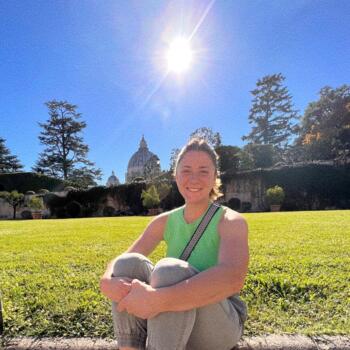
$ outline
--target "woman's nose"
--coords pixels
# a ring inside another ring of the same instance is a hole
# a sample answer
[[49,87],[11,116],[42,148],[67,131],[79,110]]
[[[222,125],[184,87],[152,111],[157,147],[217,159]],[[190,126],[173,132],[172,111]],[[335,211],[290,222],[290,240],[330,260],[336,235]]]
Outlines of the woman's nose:
[[191,181],[195,180],[194,181],[197,180],[198,176],[199,175],[195,172],[192,172],[190,175],[190,180],[193,180]]

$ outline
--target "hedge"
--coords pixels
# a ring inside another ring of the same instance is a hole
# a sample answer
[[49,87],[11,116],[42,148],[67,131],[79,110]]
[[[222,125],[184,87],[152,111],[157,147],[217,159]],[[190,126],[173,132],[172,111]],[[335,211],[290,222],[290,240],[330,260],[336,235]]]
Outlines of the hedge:
[[65,188],[64,183],[62,180],[50,177],[40,174],[29,172],[22,172],[18,173],[8,173],[0,174],[0,191],[6,191],[11,192],[12,190],[16,190],[21,193],[25,193],[28,191],[33,191],[37,192],[41,190],[42,191],[45,189],[51,191],[61,191]]

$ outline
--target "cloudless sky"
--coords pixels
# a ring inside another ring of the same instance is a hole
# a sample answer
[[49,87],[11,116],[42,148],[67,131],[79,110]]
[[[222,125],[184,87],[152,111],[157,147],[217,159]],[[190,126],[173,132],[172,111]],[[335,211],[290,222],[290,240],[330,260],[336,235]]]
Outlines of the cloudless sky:
[[[43,148],[38,141],[40,130],[38,123],[49,119],[45,102],[53,99],[65,100],[77,106],[87,124],[83,138],[90,148],[89,157],[103,172],[103,185],[113,169],[120,180],[124,183],[128,160],[138,148],[143,133],[151,151],[159,156],[162,169],[168,169],[171,149],[182,147],[196,128],[206,126],[221,134],[223,144],[243,146],[241,137],[250,131],[248,116],[251,103],[251,92],[257,80],[265,75],[281,72],[286,78],[285,83],[292,95],[295,108],[303,113],[308,103],[317,99],[319,90],[326,85],[334,87],[350,83],[350,1],[278,0],[218,0],[213,2],[206,0],[149,1],[81,0],[0,0],[0,136],[7,140],[6,144],[30,172]],[[194,59],[190,68],[184,75],[166,74],[165,52],[173,39],[180,35],[191,36]]]

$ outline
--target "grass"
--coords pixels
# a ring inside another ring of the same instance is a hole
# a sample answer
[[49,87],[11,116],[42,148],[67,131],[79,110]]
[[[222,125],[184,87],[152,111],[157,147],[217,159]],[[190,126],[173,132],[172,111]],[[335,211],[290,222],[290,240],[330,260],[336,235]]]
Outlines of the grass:
[[[0,221],[0,288],[4,305],[5,336],[57,336],[74,337],[78,336],[113,337],[110,303],[99,292],[98,283],[108,261],[125,250],[149,222],[149,217],[122,217],[118,218],[102,218],[59,220]],[[350,334],[350,211],[323,211],[319,212],[302,212],[246,214],[250,231],[250,270],[242,296],[248,305],[249,313],[245,335],[260,335],[270,333],[297,333],[310,335],[323,334]],[[161,245],[150,257],[154,262],[164,256],[165,246]]]

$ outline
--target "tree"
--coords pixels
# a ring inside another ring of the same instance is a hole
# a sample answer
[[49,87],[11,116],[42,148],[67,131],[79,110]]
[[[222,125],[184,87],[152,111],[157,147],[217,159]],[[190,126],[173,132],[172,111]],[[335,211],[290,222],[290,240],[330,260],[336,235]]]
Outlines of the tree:
[[296,129],[293,123],[298,118],[297,111],[293,109],[292,98],[287,89],[283,84],[284,78],[281,73],[265,76],[257,81],[257,87],[251,92],[253,96],[252,105],[249,115],[249,123],[253,125],[251,132],[247,135],[242,137],[242,140],[246,140],[250,143],[261,144],[270,144],[279,150],[284,150],[287,146],[292,136],[296,133]]
[[38,211],[44,209],[44,205],[43,200],[41,197],[36,196],[32,196],[27,204],[27,206],[31,209]]
[[10,151],[5,145],[6,140],[0,137],[0,173],[13,172],[24,169],[23,168],[23,166],[15,155],[11,155]]
[[240,148],[236,146],[224,145],[219,145],[215,150],[219,157],[219,168],[221,172],[224,172],[230,169],[236,170],[237,171],[239,167],[240,157],[239,157],[241,149]]
[[173,148],[171,152],[170,159],[170,172],[172,172],[173,173],[175,169],[177,159],[180,152],[180,149],[178,148]]
[[240,159],[240,169],[245,170],[250,169],[271,167],[275,162],[275,158],[276,156],[274,148],[271,144],[249,144],[244,146],[239,155]]
[[160,167],[160,163],[159,159],[156,155],[152,155],[147,161],[144,166],[143,171],[143,177],[147,180],[151,180],[156,177],[160,175],[161,171]]
[[7,192],[5,190],[4,192],[0,192],[0,198],[3,198],[13,209],[13,219],[17,218],[16,217],[16,213],[17,207],[23,203],[24,201],[24,194],[20,193],[18,193],[18,191]]
[[201,127],[192,132],[190,136],[190,140],[192,138],[198,137],[196,138],[204,139],[209,145],[215,149],[219,146],[221,145],[221,137],[219,133],[220,132],[214,132],[211,128],[205,127]]
[[71,176],[70,177],[67,182],[69,184],[73,186],[73,187],[82,188],[87,188],[92,185],[96,185],[95,179],[100,179],[100,174],[101,174],[100,170],[95,169],[87,166],[82,166],[82,167],[72,170]]
[[342,162],[346,162],[350,157],[350,85],[343,85],[335,89],[327,86],[320,90],[320,96],[319,101],[311,102],[306,109],[299,129],[299,136],[296,142],[296,147],[301,147],[303,151],[302,154],[302,160],[334,160]]
[[149,209],[155,208],[159,205],[160,201],[159,195],[155,186],[156,185],[151,185],[147,191],[143,190],[141,195],[143,206]]
[[80,120],[81,114],[77,112],[77,106],[70,104],[66,101],[59,101],[53,100],[46,103],[49,111],[49,119],[44,123],[38,123],[43,129],[39,136],[40,143],[46,146],[44,150],[40,155],[36,165],[33,170],[39,172],[69,181],[77,186],[95,185],[94,179],[101,179],[101,170],[94,168],[94,163],[87,159],[87,154],[89,150],[88,145],[83,142],[82,131],[86,126],[85,122]]
[[165,198],[166,198],[169,193],[170,193],[171,189],[171,184],[165,182],[161,182],[156,184],[156,188],[159,195],[159,197],[161,201]]

